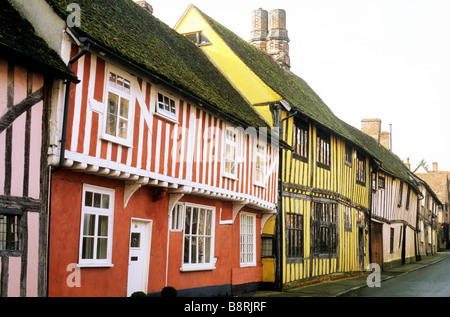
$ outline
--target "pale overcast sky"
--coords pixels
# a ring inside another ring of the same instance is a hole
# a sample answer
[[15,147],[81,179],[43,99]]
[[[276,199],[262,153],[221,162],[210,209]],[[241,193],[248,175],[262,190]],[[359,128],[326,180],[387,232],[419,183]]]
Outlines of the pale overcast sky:
[[431,168],[433,162],[438,162],[440,170],[450,171],[450,143],[449,139],[450,109],[450,1],[446,0],[254,0],[213,1],[209,0],[149,0],[156,17],[173,28],[190,3],[191,3],[245,40],[249,40],[250,36],[252,11],[259,8],[269,11],[273,9],[285,9],[287,14],[287,25],[290,42],[291,71],[304,79],[338,117],[357,128],[361,128],[361,118],[381,118],[383,130],[388,132],[392,123],[393,152],[403,159],[409,157],[413,169],[424,158]]

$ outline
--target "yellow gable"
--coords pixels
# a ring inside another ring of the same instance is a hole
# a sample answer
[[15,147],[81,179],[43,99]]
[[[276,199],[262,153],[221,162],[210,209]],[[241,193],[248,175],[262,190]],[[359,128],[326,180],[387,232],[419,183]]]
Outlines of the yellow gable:
[[[282,98],[262,81],[257,75],[253,73],[226,44],[202,16],[196,7],[191,5],[179,21],[175,27],[176,31],[182,34],[189,34],[197,32],[201,32],[208,40],[209,44],[202,44],[201,48],[216,66],[229,80],[232,84],[250,104],[255,105],[262,105],[282,100]],[[270,124],[272,120],[268,106],[260,107],[258,106],[256,110],[260,112]]]

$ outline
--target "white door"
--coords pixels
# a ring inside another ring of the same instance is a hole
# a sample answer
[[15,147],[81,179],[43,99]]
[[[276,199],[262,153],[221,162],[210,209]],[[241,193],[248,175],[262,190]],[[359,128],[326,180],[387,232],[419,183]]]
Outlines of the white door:
[[147,292],[148,286],[148,278],[149,262],[151,242],[151,229],[152,223],[150,220],[132,219],[131,224],[129,248],[129,260],[128,277],[127,296],[130,296],[133,292],[140,291]]

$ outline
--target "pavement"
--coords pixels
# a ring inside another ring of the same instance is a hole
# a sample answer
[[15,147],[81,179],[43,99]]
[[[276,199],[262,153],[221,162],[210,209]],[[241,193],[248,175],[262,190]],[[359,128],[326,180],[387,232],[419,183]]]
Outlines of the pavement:
[[[335,275],[327,280],[319,280],[315,283],[310,284],[292,288],[281,291],[269,290],[260,290],[255,292],[242,294],[241,297],[337,297],[342,296],[349,292],[365,287],[368,287],[368,277],[371,272],[363,272],[356,275],[345,274]],[[421,260],[416,262],[398,266],[381,272],[380,282],[414,271],[433,264],[443,260],[450,256],[450,252],[448,250],[429,256],[423,256]]]

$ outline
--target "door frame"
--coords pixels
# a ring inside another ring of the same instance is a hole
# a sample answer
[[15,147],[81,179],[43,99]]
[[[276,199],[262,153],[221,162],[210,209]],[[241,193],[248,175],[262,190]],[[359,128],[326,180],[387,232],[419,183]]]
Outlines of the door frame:
[[132,226],[136,222],[145,224],[145,234],[146,238],[142,237],[141,243],[146,243],[143,246],[144,250],[143,253],[145,257],[144,260],[144,268],[142,278],[144,282],[144,289],[148,291],[148,283],[150,263],[150,258],[151,242],[152,234],[153,220],[140,218],[133,218],[133,216],[130,220],[130,227],[128,247],[128,258],[127,281],[127,296],[130,296],[133,291],[129,290],[129,285],[130,271],[129,271],[131,263],[130,246],[131,242]]
[[[383,245],[383,223],[376,222],[372,222],[370,230],[371,230],[371,251],[370,262],[379,264],[381,269],[382,269],[383,265],[383,250],[384,252]],[[377,258],[375,255],[375,251],[377,250],[379,251],[379,255]],[[378,259],[380,263],[377,263]]]

